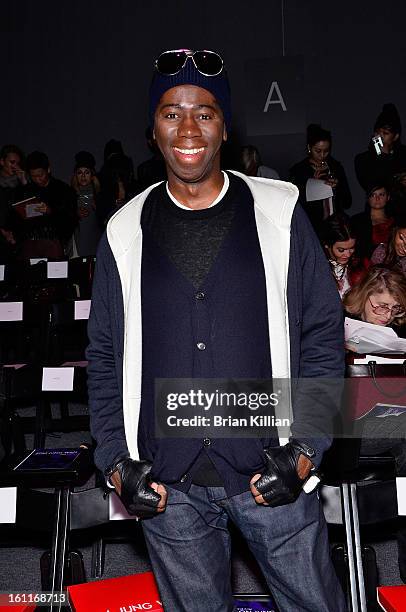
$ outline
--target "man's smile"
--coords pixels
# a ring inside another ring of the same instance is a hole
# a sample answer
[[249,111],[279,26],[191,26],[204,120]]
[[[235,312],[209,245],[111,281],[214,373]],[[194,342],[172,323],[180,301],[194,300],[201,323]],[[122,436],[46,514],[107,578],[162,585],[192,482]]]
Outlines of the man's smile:
[[177,152],[182,154],[183,155],[195,155],[204,151],[206,147],[194,148],[183,148],[175,147],[174,145],[173,149]]

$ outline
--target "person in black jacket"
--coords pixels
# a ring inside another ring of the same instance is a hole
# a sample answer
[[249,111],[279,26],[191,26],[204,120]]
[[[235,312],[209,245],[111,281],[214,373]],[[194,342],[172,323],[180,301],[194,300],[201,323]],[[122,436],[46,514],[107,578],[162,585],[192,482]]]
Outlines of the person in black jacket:
[[97,441],[95,460],[129,512],[140,518],[164,609],[179,612],[231,612],[234,608],[230,579],[228,519],[234,522],[248,541],[280,609],[344,612],[346,606],[330,560],[326,531],[318,497],[301,490],[305,480],[319,464],[332,439],[320,424],[330,412],[337,392],[318,405],[320,393],[308,395],[295,387],[291,440],[282,446],[275,431],[271,447],[261,433],[259,438],[228,438],[225,430],[214,440],[206,429],[181,440],[179,426],[172,430],[176,437],[156,438],[153,391],[156,378],[258,378],[262,380],[290,372],[292,377],[340,379],[343,374],[342,308],[328,265],[302,208],[296,207],[297,189],[291,184],[221,171],[220,152],[231,123],[230,90],[222,59],[216,52],[176,50],[163,53],[156,61],[150,93],[150,117],[155,139],[166,162],[168,181],[138,195],[110,219],[98,251],[89,323],[88,382],[92,434]]
[[73,189],[62,181],[55,178],[51,175],[50,164],[46,154],[35,150],[27,157],[26,166],[31,182],[16,189],[14,197],[16,202],[29,198],[35,197],[37,201],[35,212],[38,216],[30,216],[24,219],[16,220],[16,230],[18,238],[21,242],[21,258],[40,257],[60,258],[64,256],[64,247],[68,242],[77,224],[77,196]]
[[340,212],[351,207],[352,199],[351,194],[343,165],[331,156],[332,139],[330,131],[323,129],[320,125],[312,124],[307,127],[307,157],[290,168],[289,180],[299,187],[299,200],[308,215],[311,222],[315,229],[319,234],[322,221],[328,217],[329,213],[324,200],[310,202],[306,202],[306,185],[308,180],[312,178],[322,180],[333,188],[333,204],[334,212]]
[[374,125],[374,137],[380,137],[382,141],[382,146],[377,142],[376,147],[371,139],[368,150],[357,155],[354,161],[355,171],[358,181],[363,189],[367,190],[370,184],[377,181],[391,186],[397,175],[406,172],[406,146],[400,143],[401,129],[401,124],[399,115],[396,107],[392,104],[385,104]]
[[388,185],[377,180],[370,185],[367,189],[367,199],[364,212],[358,213],[351,218],[351,222],[357,238],[358,253],[362,259],[370,259],[374,251],[379,244],[387,244],[393,222],[393,218],[389,215],[388,207],[390,200],[390,195]]

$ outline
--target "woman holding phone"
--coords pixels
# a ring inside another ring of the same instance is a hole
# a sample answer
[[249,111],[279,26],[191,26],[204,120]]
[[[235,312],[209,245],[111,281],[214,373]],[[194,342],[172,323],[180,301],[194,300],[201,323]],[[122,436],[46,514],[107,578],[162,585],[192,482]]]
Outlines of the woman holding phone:
[[348,183],[344,169],[340,162],[333,158],[331,154],[332,142],[331,132],[314,123],[307,127],[307,154],[306,158],[294,165],[289,171],[289,180],[299,188],[299,200],[306,212],[315,230],[319,233],[322,220],[328,217],[329,213],[326,209],[324,200],[310,202],[306,202],[306,187],[308,179],[317,179],[323,181],[333,189],[333,205],[335,213],[350,208],[352,200]]

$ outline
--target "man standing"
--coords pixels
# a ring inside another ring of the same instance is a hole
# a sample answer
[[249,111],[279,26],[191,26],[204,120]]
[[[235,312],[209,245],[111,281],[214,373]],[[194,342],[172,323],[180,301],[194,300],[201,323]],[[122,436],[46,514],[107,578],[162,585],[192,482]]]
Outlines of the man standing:
[[89,329],[89,391],[92,433],[97,442],[95,460],[116,490],[128,511],[141,518],[151,560],[165,609],[169,612],[230,612],[233,608],[230,580],[230,538],[226,523],[231,519],[242,532],[257,560],[281,611],[341,612],[346,607],[330,561],[326,529],[317,494],[305,494],[301,487],[313,466],[318,466],[331,439],[321,432],[312,437],[306,427],[307,409],[296,397],[291,441],[281,448],[277,439],[156,439],[154,425],[154,381],[158,378],[236,378],[335,377],[343,376],[343,327],[338,295],[322,252],[301,208],[295,207],[297,189],[288,183],[246,177],[220,170],[220,150],[230,128],[230,91],[222,60],[216,52],[167,51],[157,59],[150,92],[150,113],[154,137],[167,165],[168,181],[149,188],[124,206],[110,221],[98,253]]

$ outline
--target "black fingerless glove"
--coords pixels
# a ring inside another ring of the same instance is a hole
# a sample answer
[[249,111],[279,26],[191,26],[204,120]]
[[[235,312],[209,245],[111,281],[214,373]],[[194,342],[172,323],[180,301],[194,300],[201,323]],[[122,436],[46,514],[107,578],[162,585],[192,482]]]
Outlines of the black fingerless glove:
[[294,502],[301,491],[304,481],[298,475],[297,470],[297,466],[300,455],[303,454],[310,459],[315,455],[315,451],[306,444],[292,440],[284,446],[270,447],[264,449],[266,460],[266,468],[259,480],[254,483],[255,486],[262,495],[264,499],[272,508]]
[[149,486],[151,481],[150,474],[152,464],[147,461],[134,460],[130,458],[125,458],[114,465],[108,470],[107,475],[112,475],[117,469],[121,478],[121,493],[120,498],[129,514],[134,515],[140,518],[149,518],[157,514],[157,505],[162,497]]

